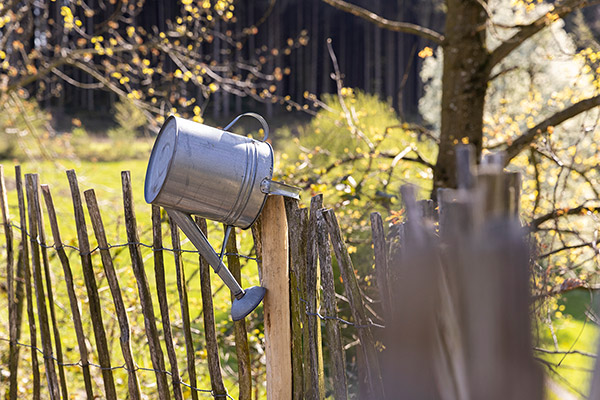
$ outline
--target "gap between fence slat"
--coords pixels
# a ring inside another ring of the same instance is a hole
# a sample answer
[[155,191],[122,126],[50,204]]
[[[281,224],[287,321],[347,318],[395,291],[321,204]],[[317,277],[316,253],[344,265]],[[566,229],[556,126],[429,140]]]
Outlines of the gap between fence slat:
[[[157,295],[158,299],[164,338],[167,354],[171,368],[171,379],[175,398],[179,399],[182,394],[179,369],[173,341],[168,301],[166,287],[166,282],[164,262],[162,233],[161,216],[160,206],[152,205],[153,254],[154,266],[154,271]],[[190,374],[190,385],[196,387],[195,375]],[[192,399],[197,400],[193,397],[195,391],[192,391]]]
[[50,190],[47,185],[42,185],[41,190],[45,200],[47,210],[55,247],[62,266],[71,310],[71,316],[73,320],[80,355],[81,365],[83,375],[86,394],[88,398],[94,398],[90,372],[85,334],[84,334],[78,302],[74,289],[73,278],[68,257],[64,249],[60,233],[55,210]]
[[37,356],[37,333],[33,303],[32,275],[30,267],[29,248],[29,239],[26,234],[27,230],[27,216],[25,208],[25,201],[23,180],[20,166],[15,166],[16,181],[16,185],[18,197],[21,232],[21,244],[23,251],[22,267],[23,267],[25,283],[27,304],[27,311],[30,335],[31,353],[32,375],[33,386],[32,399],[39,400],[41,388],[40,379],[39,362]]
[[[252,396],[252,382],[250,356],[246,324],[245,318],[234,322],[234,330],[238,371],[238,385],[239,391],[238,400],[251,400]],[[232,229],[229,240],[226,245],[227,258],[228,262],[228,267],[236,280],[241,286],[241,267],[238,254],[235,229]],[[231,300],[233,301],[235,297],[232,293]]]
[[140,389],[136,373],[136,367],[132,354],[130,338],[130,328],[125,305],[122,298],[120,286],[118,280],[113,264],[111,255],[108,249],[108,243],[102,219],[95,194],[94,189],[88,189],[84,194],[91,222],[99,248],[102,262],[113,300],[120,329],[120,335],[119,339],[122,352],[127,370],[128,378],[128,388],[130,399],[135,400],[141,399]]
[[48,318],[45,293],[42,280],[42,263],[39,246],[37,239],[39,232],[39,224],[37,208],[39,204],[38,179],[37,175],[29,174],[25,174],[28,209],[29,225],[31,234],[30,238],[30,242],[32,253],[32,266],[35,292],[37,301],[37,312],[39,320],[41,338],[44,355],[44,362],[49,394],[51,399],[60,399],[60,391],[54,363],[49,322]]
[[[199,254],[199,265],[201,293],[203,312],[203,321],[205,334],[207,357],[208,366],[211,383],[211,387],[214,393],[222,396],[227,394],[223,381],[219,356],[217,339],[216,335],[215,320],[211,284],[209,263]],[[205,219],[197,217],[196,222],[200,229],[206,237],[208,237],[207,224]]]
[[101,366],[104,385],[104,389],[107,399],[112,400],[117,398],[111,366],[110,355],[103,323],[102,312],[90,251],[90,247],[80,191],[76,175],[74,170],[68,170],[67,175],[70,186],[77,232],[80,256],[83,274],[87,292],[91,318],[98,354],[98,359]]
[[[181,248],[178,228],[176,224],[169,218],[170,227],[176,277],[182,322],[185,342],[188,374],[194,386],[196,386],[197,376],[195,366],[195,355],[193,341],[191,333],[191,327],[185,273],[183,263],[181,256]],[[197,393],[192,392],[192,398],[197,399]]]
[[158,394],[161,400],[166,400],[170,399],[167,377],[165,371],[164,359],[156,326],[154,310],[149,285],[144,268],[143,261],[139,246],[139,237],[136,220],[132,193],[130,171],[123,171],[121,174],[125,223],[129,250],[133,269],[137,284],[144,318],[144,324],[152,363],[157,380]]

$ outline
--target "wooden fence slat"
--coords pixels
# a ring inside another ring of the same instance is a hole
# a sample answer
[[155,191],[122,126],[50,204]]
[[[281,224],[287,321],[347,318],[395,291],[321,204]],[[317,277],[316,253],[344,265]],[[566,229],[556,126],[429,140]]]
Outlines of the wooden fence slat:
[[[319,194],[312,197],[310,205],[310,212],[308,222],[307,252],[306,287],[306,295],[307,307],[310,312],[316,313],[319,308],[319,302],[320,298],[318,285],[319,279],[318,255],[317,250],[317,236],[316,215],[317,211],[323,207],[323,195]],[[309,349],[308,368],[310,374],[311,386],[310,390],[305,394],[308,399],[324,399],[325,396],[322,345],[321,327],[320,320],[315,316],[309,316],[308,321],[308,344]]]
[[2,215],[2,220],[6,242],[6,267],[9,323],[9,371],[10,375],[9,379],[8,400],[17,400],[18,381],[17,383],[19,348],[17,345],[17,300],[15,294],[13,232],[9,212],[3,165],[0,165],[0,203]]
[[[323,309],[326,316],[333,317],[337,317],[337,309],[335,295],[335,287],[330,245],[326,224],[321,209],[316,214],[316,222],[317,240],[321,277],[321,282],[323,293]],[[340,332],[338,321],[333,319],[328,319],[325,321],[327,334],[327,342],[329,349],[331,374],[333,383],[334,397],[337,400],[344,400],[348,398],[347,381],[345,369],[345,355]]]
[[39,191],[39,185],[34,190],[35,209],[36,209],[38,225],[38,239],[40,246],[44,271],[44,275],[46,286],[46,297],[48,301],[48,306],[50,313],[50,320],[52,324],[52,330],[54,337],[56,353],[56,360],[58,368],[61,394],[63,398],[67,399],[69,398],[64,367],[64,363],[60,333],[56,317],[53,289],[52,279],[50,270],[50,266],[46,242],[46,236]]
[[300,400],[304,399],[304,383],[303,356],[302,339],[303,341],[302,316],[306,317],[305,308],[304,304],[300,300],[301,274],[304,274],[304,268],[306,261],[305,253],[302,250],[306,248],[307,232],[307,209],[299,210],[299,201],[295,199],[286,197],[284,200],[287,214],[290,258],[290,290],[292,342],[292,371],[293,387],[292,394],[294,400]]
[[91,318],[98,355],[98,360],[101,367],[105,393],[107,398],[111,400],[117,399],[116,391],[111,367],[111,363],[103,320],[102,314],[102,310],[92,263],[91,252],[82,201],[76,174],[74,170],[69,170],[66,172],[68,179],[71,193],[78,240],[80,257],[81,261],[84,280],[86,287]]
[[[239,400],[251,400],[252,396],[252,381],[250,357],[249,347],[247,335],[247,331],[245,319],[234,321],[234,331],[236,348],[236,352],[238,368],[238,376]],[[232,229],[229,240],[226,245],[227,258],[228,262],[227,265],[237,282],[241,285],[241,269],[236,241],[235,229]],[[236,297],[232,294],[231,298],[232,300]]]
[[[332,210],[326,208],[323,213],[327,226],[345,288],[346,295],[349,301],[353,317],[356,323],[361,326],[369,325],[369,321],[363,300],[354,271],[353,265],[342,236],[336,216]],[[367,374],[370,387],[370,393],[373,398],[378,399],[384,398],[382,380],[375,343],[370,329],[364,328],[358,328],[358,334],[364,354]]]
[[[199,259],[200,282],[203,313],[203,319],[205,335],[207,356],[208,366],[211,383],[211,387],[214,393],[222,396],[227,393],[223,381],[219,356],[215,325],[214,309],[213,305],[210,275],[210,270],[208,262],[200,254]],[[196,222],[203,233],[208,236],[206,219],[200,218],[196,218]]]
[[262,233],[261,234],[262,228],[261,219],[259,218],[251,225],[251,231],[255,248],[255,252],[258,258],[259,258],[258,265],[259,280],[263,281],[262,280]]
[[283,197],[279,196],[268,196],[261,216],[262,230],[262,260],[263,264],[262,283],[267,290],[264,301],[265,352],[267,361],[266,365],[267,399],[288,400],[292,398],[291,328],[290,319],[289,288],[287,225]]
[[[178,228],[176,224],[169,218],[172,245],[173,249],[174,261],[176,272],[176,277],[179,299],[181,316],[183,328],[186,351],[187,368],[190,379],[196,386],[197,376],[195,366],[195,354],[193,340],[191,332],[191,326],[186,281],[185,272],[181,255],[181,248]],[[197,396],[194,390],[191,397]]]
[[[160,206],[152,205],[153,248],[154,270],[157,294],[163,329],[164,338],[167,354],[171,368],[171,379],[175,398],[179,399],[183,396],[181,386],[181,381],[177,358],[173,341],[168,300],[167,296],[165,270],[164,263],[161,217]],[[190,385],[195,387],[196,383],[195,376],[190,375]],[[192,397],[196,391],[192,390]]]
[[27,235],[28,230],[23,181],[20,165],[15,166],[16,184],[18,197],[21,233],[21,244],[23,257],[22,262],[23,274],[25,281],[28,321],[30,336],[31,352],[32,374],[33,387],[32,394],[32,398],[36,400],[40,399],[40,381],[39,362],[37,356],[37,333],[33,303],[32,275],[30,267],[29,248],[29,239]]
[[543,375],[533,358],[531,338],[530,291],[530,280],[529,247],[523,237],[523,232],[517,222],[508,220],[488,222],[472,236],[465,263],[469,270],[462,288],[468,297],[467,305],[466,334],[470,391],[472,398],[485,398],[490,400],[511,399],[519,400],[543,398]]
[[144,320],[145,330],[148,342],[152,364],[156,374],[159,398],[169,400],[170,396],[164,362],[164,358],[156,325],[153,304],[148,281],[147,279],[139,246],[139,239],[133,201],[130,172],[124,170],[121,174],[125,222],[133,271],[136,278]]
[[372,241],[374,251],[375,267],[375,271],[377,279],[377,284],[379,291],[384,315],[389,315],[391,306],[390,302],[389,281],[388,252],[382,218],[380,212],[374,212],[370,214]]
[[72,271],[71,271],[69,259],[65,251],[60,234],[55,208],[49,187],[46,185],[41,185],[41,190],[44,197],[54,241],[54,246],[56,250],[63,269],[64,277],[67,289],[74,326],[77,339],[86,394],[88,398],[94,398],[88,357],[88,353],[85,335],[83,329],[80,310],[74,288]]
[[114,268],[102,219],[95,194],[94,189],[89,189],[84,192],[89,215],[99,248],[104,269],[111,292],[120,329],[120,334],[119,339],[121,348],[128,374],[128,389],[130,398],[134,400],[141,399],[140,389],[136,373],[137,368],[133,359],[130,340],[130,328],[125,305],[122,297],[117,275]]
[[39,228],[38,213],[36,208],[40,204],[34,197],[39,196],[38,187],[38,179],[37,175],[31,174],[25,174],[30,234],[30,242],[32,253],[32,266],[35,292],[37,301],[37,312],[39,320],[40,332],[44,357],[45,370],[48,386],[49,395],[51,399],[60,399],[60,391],[53,358],[54,355],[52,347],[50,330],[46,300],[42,279],[42,263],[38,241]]

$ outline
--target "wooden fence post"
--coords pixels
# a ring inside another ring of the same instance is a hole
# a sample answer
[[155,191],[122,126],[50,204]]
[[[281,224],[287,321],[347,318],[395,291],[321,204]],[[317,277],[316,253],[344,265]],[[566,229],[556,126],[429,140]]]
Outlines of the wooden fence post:
[[67,387],[62,349],[62,345],[56,317],[52,280],[50,270],[50,266],[46,242],[46,236],[44,223],[39,192],[39,181],[38,184],[34,189],[34,204],[37,215],[38,227],[38,237],[42,258],[42,263],[44,270],[44,275],[46,286],[46,296],[50,313],[50,320],[52,324],[52,329],[56,352],[56,361],[58,369],[60,384],[61,394],[63,398],[69,398]]
[[352,262],[343,239],[337,219],[333,211],[328,208],[322,211],[329,233],[338,264],[352,312],[355,323],[359,325],[358,334],[365,359],[366,368],[369,384],[369,391],[372,398],[377,399],[385,398],[382,379],[377,352],[374,339],[371,331],[368,327],[369,321]]
[[67,176],[69,181],[73,204],[79,246],[79,250],[87,293],[90,312],[97,349],[99,362],[102,368],[102,375],[107,399],[116,400],[117,398],[111,366],[110,356],[103,321],[101,307],[91,256],[91,252],[81,197],[76,175],[74,170],[67,170]]
[[[307,242],[307,248],[306,283],[306,296],[305,298],[308,310],[313,313],[317,312],[319,308],[319,273],[317,243],[317,213],[323,206],[323,195],[319,194],[312,197],[310,207],[310,213],[308,221]],[[310,377],[311,386],[305,396],[310,400],[315,400],[324,399],[325,395],[322,348],[321,321],[316,315],[310,315],[307,320],[308,340],[305,344],[309,349],[309,357],[305,365],[308,366],[308,373]]]
[[54,241],[54,245],[63,268],[64,277],[67,289],[73,321],[77,339],[86,394],[88,398],[94,398],[89,365],[87,345],[82,323],[78,302],[75,292],[72,273],[69,260],[64,248],[60,234],[55,208],[49,187],[42,184],[41,188],[45,201]]
[[10,343],[9,354],[9,370],[10,374],[8,396],[8,400],[16,400],[17,396],[17,383],[18,359],[19,349],[17,345],[17,304],[15,296],[14,277],[14,262],[13,233],[9,213],[4,175],[4,170],[3,165],[0,165],[0,201],[6,244],[7,265],[6,266],[8,303],[9,325],[9,339]]
[[283,196],[269,196],[261,216],[262,228],[262,284],[267,290],[264,300],[264,314],[266,365],[267,400],[288,400],[292,399],[291,338],[289,288],[288,253],[288,239],[287,224]]
[[287,214],[290,261],[290,288],[292,343],[292,358],[293,388],[292,392],[294,400],[304,400],[304,376],[303,363],[304,359],[303,355],[303,321],[306,328],[306,317],[305,306],[301,299],[305,287],[303,277],[305,273],[306,259],[307,221],[308,209],[299,209],[298,200],[286,197],[284,200]]
[[158,393],[161,400],[170,399],[170,395],[169,391],[164,362],[164,358],[156,325],[153,304],[148,281],[144,268],[143,260],[139,246],[139,237],[134,209],[130,171],[121,171],[123,198],[124,214],[131,261],[138,288],[139,295],[143,313],[145,330],[148,342],[152,364],[155,371],[157,382]]
[[25,280],[25,284],[27,304],[27,310],[30,336],[31,352],[31,359],[33,387],[32,398],[36,400],[40,399],[40,379],[39,362],[37,356],[37,333],[33,303],[33,292],[31,279],[31,274],[29,254],[27,223],[27,216],[25,206],[24,186],[20,166],[15,166],[16,181],[16,185],[18,197],[21,231],[21,242],[23,258],[22,260],[23,274]]
[[324,311],[329,318],[326,321],[327,343],[329,348],[334,394],[335,400],[346,400],[348,397],[346,372],[345,367],[345,355],[342,343],[340,330],[338,325],[339,321],[334,319],[337,315],[337,309],[335,295],[335,285],[331,254],[331,249],[327,227],[321,209],[316,215],[317,241],[323,293],[323,305]]
[[94,190],[90,189],[84,192],[92,225],[98,244],[105,273],[113,299],[120,328],[120,343],[126,366],[128,375],[128,387],[131,400],[137,400],[141,399],[140,389],[136,373],[137,368],[134,362],[131,348],[129,323],[125,305],[121,293],[120,287],[109,250],[103,223]]
[[42,281],[42,262],[38,240],[39,224],[37,209],[39,205],[39,200],[38,186],[38,175],[26,174],[26,187],[30,232],[30,241],[32,252],[32,266],[35,292],[37,301],[37,307],[44,358],[45,371],[47,379],[49,395],[51,399],[60,399],[60,391],[54,363],[49,322],[46,303],[46,298]]

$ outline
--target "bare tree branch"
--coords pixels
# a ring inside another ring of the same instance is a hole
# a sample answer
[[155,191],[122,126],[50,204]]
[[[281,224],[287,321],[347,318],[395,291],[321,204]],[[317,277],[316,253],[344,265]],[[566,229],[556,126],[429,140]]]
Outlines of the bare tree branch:
[[[593,5],[600,4],[599,0],[566,0],[561,3],[556,5],[553,11],[545,14],[529,24],[522,27],[511,37],[501,44],[491,52],[488,64],[488,71],[491,71],[493,67],[499,63],[526,40],[534,35],[546,27],[559,18],[563,18],[572,12],[578,9]],[[327,2],[332,0],[323,0]]]
[[572,208],[562,209],[555,209],[548,213],[532,220],[529,224],[530,229],[534,230],[542,224],[547,221],[556,219],[563,216],[576,215],[580,215],[584,213],[593,212],[600,212],[600,207],[593,207],[584,205],[580,205],[580,206]]
[[436,31],[414,24],[404,22],[388,20],[372,12],[355,5],[342,0],[322,0],[326,3],[336,8],[364,19],[382,28],[392,31],[413,34],[427,39],[437,44],[441,45],[444,40],[444,36]]
[[600,105],[600,95],[595,96],[575,103],[569,107],[556,113],[527,131],[512,142],[506,149],[506,164],[515,157],[534,140],[537,135],[546,131],[549,127],[559,125],[569,119]]

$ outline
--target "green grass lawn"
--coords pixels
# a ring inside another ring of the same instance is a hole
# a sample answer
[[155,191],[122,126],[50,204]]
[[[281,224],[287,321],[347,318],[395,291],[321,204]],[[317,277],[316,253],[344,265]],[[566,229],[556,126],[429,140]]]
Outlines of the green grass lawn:
[[[557,354],[549,354],[538,351],[534,352],[535,356],[548,363],[545,368],[548,378],[552,380],[551,384],[547,385],[547,399],[561,399],[566,397],[559,395],[565,391],[575,396],[570,398],[585,398],[589,392],[589,388],[593,370],[595,366],[595,359],[586,355],[575,353],[565,355],[571,351],[596,354],[597,350],[598,326],[586,317],[586,309],[592,309],[594,293],[586,290],[575,290],[564,295],[558,302],[556,310],[551,306],[552,326],[546,322],[538,322],[537,331],[539,338],[539,347],[545,349],[557,352]],[[551,390],[558,385],[561,387],[557,390]]]

